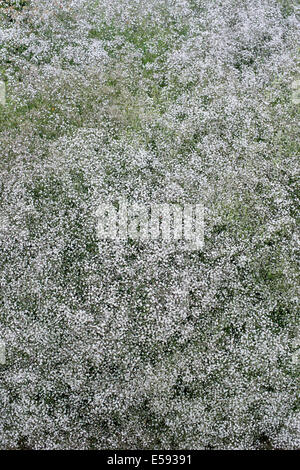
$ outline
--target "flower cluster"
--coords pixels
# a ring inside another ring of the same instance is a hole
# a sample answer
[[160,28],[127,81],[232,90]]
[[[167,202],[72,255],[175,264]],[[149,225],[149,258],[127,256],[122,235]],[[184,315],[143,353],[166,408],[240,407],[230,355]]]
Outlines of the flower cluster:
[[[284,0],[63,0],[29,0],[0,8],[0,80],[6,84],[6,101],[0,105],[0,342],[5,345],[5,360],[0,363],[1,449],[299,449],[299,404],[297,400],[298,297],[298,247],[297,220],[299,203],[297,159],[299,152],[298,101],[294,99],[292,84],[299,82],[299,26],[292,1]],[[132,240],[98,240],[95,212],[101,200],[113,204],[122,196],[132,203],[204,204],[205,212],[204,248],[190,251],[177,244]]]

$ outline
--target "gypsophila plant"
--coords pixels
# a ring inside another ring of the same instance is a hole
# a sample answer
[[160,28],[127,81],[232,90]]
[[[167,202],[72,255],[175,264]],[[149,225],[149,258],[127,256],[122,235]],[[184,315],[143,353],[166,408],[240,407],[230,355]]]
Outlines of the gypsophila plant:
[[[299,23],[292,0],[31,0],[0,3],[0,81],[5,83],[6,97],[0,107],[0,340],[3,352],[0,367],[0,447],[8,449],[299,449],[299,322],[298,311],[299,257],[299,192],[298,188],[299,108],[295,85],[299,80]],[[182,248],[182,244],[98,239],[95,211],[101,201],[115,204],[121,194],[133,203],[203,204],[205,208],[205,243],[202,249],[191,251]]]

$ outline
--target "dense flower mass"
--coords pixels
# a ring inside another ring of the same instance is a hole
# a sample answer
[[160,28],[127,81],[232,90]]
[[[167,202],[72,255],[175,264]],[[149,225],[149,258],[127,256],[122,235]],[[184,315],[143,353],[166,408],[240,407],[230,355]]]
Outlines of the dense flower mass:
[[[297,186],[299,146],[299,104],[295,95],[299,81],[299,16],[292,0],[2,0],[0,7],[0,80],[5,84],[6,96],[0,105],[0,339],[6,358],[0,362],[0,445],[2,449],[291,449],[300,447],[298,381],[299,372],[298,253],[299,192]],[[132,203],[204,204],[205,210],[205,244],[201,250],[187,250],[178,242],[97,239],[95,211],[100,201],[115,203],[122,194]]]

